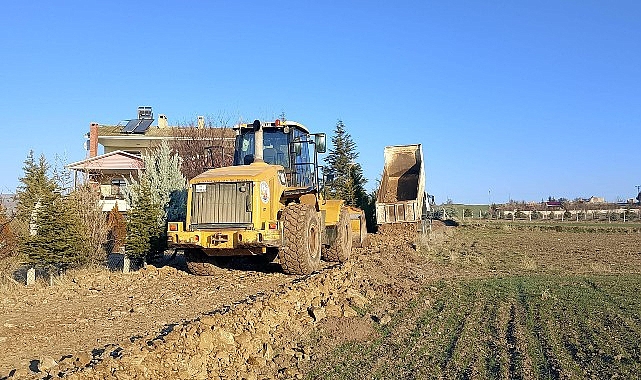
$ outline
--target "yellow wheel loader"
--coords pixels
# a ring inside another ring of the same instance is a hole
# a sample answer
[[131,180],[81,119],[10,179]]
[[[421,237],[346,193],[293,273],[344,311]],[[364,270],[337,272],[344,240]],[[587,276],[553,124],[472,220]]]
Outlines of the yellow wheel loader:
[[262,255],[270,261],[277,257],[285,273],[303,275],[317,271],[322,256],[325,260],[343,262],[349,259],[353,243],[360,245],[364,241],[366,232],[364,215],[361,210],[349,207],[341,200],[324,200],[321,191],[324,181],[318,161],[318,154],[326,151],[326,137],[324,133],[311,134],[303,124],[290,121],[261,122],[257,120],[250,124],[239,124],[234,127],[236,134],[233,166],[210,169],[192,179],[189,184],[186,222],[168,222],[168,247],[184,251],[188,269],[194,274],[213,275],[234,256]]

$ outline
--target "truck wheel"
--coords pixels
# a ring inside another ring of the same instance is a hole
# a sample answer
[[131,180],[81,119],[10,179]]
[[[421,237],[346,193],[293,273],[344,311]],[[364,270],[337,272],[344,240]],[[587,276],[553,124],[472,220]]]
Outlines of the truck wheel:
[[312,273],[317,270],[320,264],[321,237],[319,220],[316,212],[312,206],[304,204],[290,204],[282,211],[284,245],[279,251],[278,255],[283,271],[287,274],[307,275]]
[[188,271],[193,274],[203,276],[213,276],[221,273],[221,268],[224,268],[228,264],[230,257],[213,257],[206,255],[201,249],[187,249],[184,253]]
[[352,240],[352,233],[350,223],[350,218],[348,210],[346,208],[342,208],[339,215],[339,219],[336,228],[336,238],[334,242],[325,252],[324,256],[325,260],[335,262],[346,262],[349,258],[351,253],[353,241]]

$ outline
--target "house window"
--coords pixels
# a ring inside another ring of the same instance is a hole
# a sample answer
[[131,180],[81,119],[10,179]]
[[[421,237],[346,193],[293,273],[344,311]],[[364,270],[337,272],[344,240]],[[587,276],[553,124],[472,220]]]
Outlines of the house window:
[[111,183],[111,195],[114,196],[119,197],[123,197],[124,195],[123,191],[126,186],[126,183],[124,179],[113,179]]

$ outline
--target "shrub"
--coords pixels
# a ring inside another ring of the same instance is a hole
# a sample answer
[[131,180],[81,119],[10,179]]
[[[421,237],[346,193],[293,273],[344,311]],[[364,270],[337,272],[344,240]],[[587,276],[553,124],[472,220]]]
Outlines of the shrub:
[[92,263],[98,263],[103,262],[106,258],[106,254],[105,245],[109,228],[104,214],[99,204],[100,194],[88,185],[83,185],[69,194],[67,198],[73,210],[74,217],[80,222],[80,238],[83,243],[81,251],[87,262]]
[[17,255],[19,241],[15,230],[16,226],[16,222],[14,222],[13,218],[9,218],[6,213],[6,209],[0,205],[0,260]]

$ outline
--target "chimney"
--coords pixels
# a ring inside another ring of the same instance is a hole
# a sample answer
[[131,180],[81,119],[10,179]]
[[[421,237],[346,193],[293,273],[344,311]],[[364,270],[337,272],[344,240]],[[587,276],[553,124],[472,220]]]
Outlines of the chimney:
[[97,156],[98,148],[98,123],[92,122],[90,125],[89,147],[89,156],[90,158],[95,157]]
[[168,125],[167,116],[163,114],[159,114],[158,124],[158,128],[164,129],[162,128],[168,128]]
[[202,129],[203,128],[205,127],[205,123],[204,116],[198,116],[197,119],[198,120],[197,123],[198,128]]

